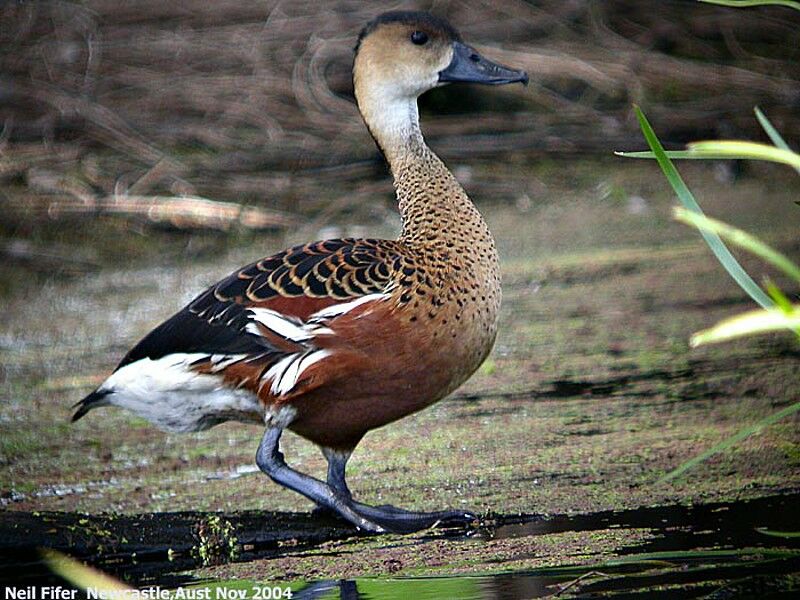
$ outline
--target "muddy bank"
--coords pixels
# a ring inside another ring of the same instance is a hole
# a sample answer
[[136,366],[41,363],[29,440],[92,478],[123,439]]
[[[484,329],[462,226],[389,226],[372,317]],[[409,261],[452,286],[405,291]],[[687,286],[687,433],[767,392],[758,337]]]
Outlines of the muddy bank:
[[80,559],[137,586],[156,582],[161,585],[177,585],[188,577],[175,575],[193,567],[279,556],[308,549],[326,542],[352,537],[355,533],[346,523],[297,513],[280,513],[260,511],[232,514],[189,512],[128,515],[91,515],[76,513],[6,511],[0,515],[0,577],[17,585],[55,580],[40,560],[39,548],[49,548],[58,550]]
[[[786,533],[800,531],[800,514],[795,510],[800,492],[747,501],[698,505],[675,505],[577,515],[489,515],[465,529],[432,530],[411,536],[375,536],[356,533],[344,523],[313,515],[256,511],[229,514],[192,512],[94,516],[68,513],[26,513],[9,511],[0,515],[0,578],[18,585],[57,581],[39,561],[38,547],[58,548],[136,586],[158,585],[171,587],[232,580],[290,582],[308,596],[338,587],[342,593],[366,586],[356,578],[371,575],[446,577],[432,591],[454,584],[454,575],[479,574],[483,591],[511,585],[520,590],[538,587],[545,596],[575,580],[575,591],[614,593],[667,585],[696,590],[731,583],[751,589],[769,576],[771,590],[791,589],[800,573],[800,537]],[[417,582],[410,579],[398,583],[397,593]]]

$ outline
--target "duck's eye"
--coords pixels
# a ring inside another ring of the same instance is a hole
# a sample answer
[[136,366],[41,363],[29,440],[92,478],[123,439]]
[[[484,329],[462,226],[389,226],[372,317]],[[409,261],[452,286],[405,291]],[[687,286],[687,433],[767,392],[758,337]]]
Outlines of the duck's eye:
[[414,31],[411,35],[411,41],[416,45],[424,45],[429,40],[427,33],[420,31]]

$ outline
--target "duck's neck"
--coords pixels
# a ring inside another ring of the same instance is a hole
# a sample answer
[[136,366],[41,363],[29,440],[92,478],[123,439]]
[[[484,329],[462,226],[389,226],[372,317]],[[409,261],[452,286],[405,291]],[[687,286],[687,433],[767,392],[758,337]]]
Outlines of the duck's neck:
[[403,225],[400,240],[412,245],[443,246],[456,250],[470,250],[482,245],[490,247],[492,258],[495,256],[493,239],[485,222],[461,186],[444,164],[425,143],[419,125],[419,115],[416,100],[388,102],[382,98],[359,98],[359,106],[369,129],[386,158],[393,176]]
[[[443,241],[450,247],[469,247],[471,243],[493,243],[488,228],[480,214],[452,173],[419,136],[410,140],[404,147],[394,149],[386,154],[393,176],[403,227],[400,239],[409,243],[432,244],[440,245]],[[470,241],[469,235],[476,236]]]

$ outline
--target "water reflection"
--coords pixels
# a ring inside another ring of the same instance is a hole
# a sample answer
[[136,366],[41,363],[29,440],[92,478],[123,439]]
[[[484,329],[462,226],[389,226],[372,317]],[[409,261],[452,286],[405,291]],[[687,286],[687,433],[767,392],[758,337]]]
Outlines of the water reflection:
[[602,564],[538,569],[529,571],[476,576],[341,580],[312,582],[294,595],[297,599],[345,600],[427,600],[450,599],[511,600],[559,596],[563,594],[601,594],[605,597],[649,597],[654,589],[668,587],[678,596],[714,593],[716,597],[760,597],[767,593],[788,593],[800,569],[800,538],[775,536],[775,532],[800,531],[800,514],[794,509],[800,496],[794,494],[747,501],[706,505],[657,507],[586,515],[521,519],[481,533],[488,539],[519,537],[571,531],[591,531],[618,528],[648,528],[656,534],[642,545],[621,551],[622,557]]
[[[562,532],[605,532],[616,529],[646,529],[650,532],[641,544],[618,549],[613,559],[585,559],[583,564],[518,571],[432,577],[387,577],[299,582],[294,588],[294,599],[409,599],[416,600],[461,599],[504,600],[597,594],[607,597],[648,597],[657,587],[677,590],[673,596],[706,595],[719,591],[718,597],[761,597],[795,590],[800,579],[800,537],[784,534],[800,531],[799,492],[752,500],[693,506],[666,506],[568,516],[528,516],[498,518],[499,525],[474,532],[470,540],[533,537]],[[213,599],[223,597],[213,592],[221,587],[250,590],[245,597],[252,600],[269,588],[269,582],[254,580],[199,580],[185,571],[195,566],[181,533],[198,515],[174,513],[117,517],[96,524],[115,529],[118,538],[130,531],[125,525],[146,530],[150,546],[120,547],[102,557],[101,569],[139,587],[158,585],[168,588],[188,587],[209,588]],[[7,530],[7,537],[26,530],[30,547],[7,547],[0,557],[0,582],[31,585],[64,585],[40,560],[35,547],[52,540],[51,527],[74,531],[75,524],[86,516],[66,513],[48,513],[46,528],[32,529],[39,517],[13,512],[14,522]],[[274,557],[276,544],[267,540],[260,546],[252,539],[252,548],[239,559],[250,561]],[[259,530],[264,514],[239,515],[237,524],[245,530]],[[286,529],[308,521],[305,516],[283,516],[282,525]],[[510,569],[510,563],[500,559],[481,562],[499,570]],[[170,559],[164,545],[157,540],[166,540],[177,553]],[[72,537],[73,553],[80,547],[81,539]],[[461,562],[452,566],[452,572],[466,568]],[[453,532],[452,543],[458,545],[457,533]],[[38,531],[39,538],[29,538]]]

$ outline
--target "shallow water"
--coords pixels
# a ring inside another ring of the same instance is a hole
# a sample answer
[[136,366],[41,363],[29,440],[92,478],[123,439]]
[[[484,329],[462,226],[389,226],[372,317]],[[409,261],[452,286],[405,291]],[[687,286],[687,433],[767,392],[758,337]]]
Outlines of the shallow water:
[[[800,513],[796,510],[800,494],[789,494],[746,501],[692,506],[678,505],[570,516],[499,517],[465,534],[452,530],[444,534],[452,544],[526,537],[538,537],[569,532],[602,532],[618,529],[646,528],[649,534],[644,542],[622,549],[614,560],[509,572],[498,558],[495,573],[442,577],[363,578],[306,582],[292,578],[293,598],[432,598],[521,599],[578,593],[601,593],[613,597],[648,594],[663,587],[664,597],[692,595],[722,590],[788,592],[797,589],[800,565]],[[10,544],[10,536],[4,535],[0,550],[3,560],[2,579],[22,586],[57,581],[38,560],[34,549],[48,533],[50,547],[60,547],[137,586],[210,587],[215,597],[229,589],[283,589],[289,582],[246,580],[200,580],[181,571],[191,564],[185,547],[194,541],[183,525],[187,520],[197,522],[203,515],[185,513],[142,516],[133,519],[115,518],[100,524],[85,516],[60,513],[32,515],[6,512],[0,520],[0,529],[6,534],[15,529],[26,537]],[[296,536],[295,552],[341,536],[343,532],[308,522],[318,539],[303,539],[303,531],[293,531],[289,523],[275,529],[271,538],[265,529],[260,540],[239,540],[240,547],[248,547],[236,560],[252,561],[287,553],[278,549],[274,541],[289,532]],[[105,531],[103,538],[122,537],[132,525],[146,532],[127,546],[98,552],[95,544],[104,540],[89,534]],[[262,525],[270,520],[267,514],[248,516],[230,515],[230,521],[238,531],[260,517]],[[430,543],[435,537],[419,538],[416,544]],[[151,540],[149,548],[142,540]]]
[[[576,531],[595,531],[617,528],[644,527],[651,529],[652,539],[636,547],[627,548],[618,559],[599,564],[453,577],[366,579],[315,582],[299,586],[295,599],[372,599],[413,598],[420,600],[450,598],[505,600],[580,595],[601,595],[605,597],[691,597],[709,594],[715,598],[791,595],[800,592],[800,512],[796,511],[800,495],[795,494],[735,503],[661,507],[587,515],[524,519],[517,523],[506,523],[476,534],[496,539]],[[791,537],[781,536],[781,532],[795,532]]]

